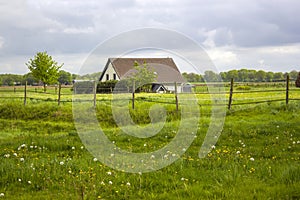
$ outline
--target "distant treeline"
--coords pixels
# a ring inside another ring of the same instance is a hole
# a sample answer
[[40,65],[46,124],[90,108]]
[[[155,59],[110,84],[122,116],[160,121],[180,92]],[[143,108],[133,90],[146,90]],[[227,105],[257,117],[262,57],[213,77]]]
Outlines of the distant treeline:
[[[40,80],[36,80],[31,73],[28,73],[24,75],[10,74],[0,74],[0,86],[8,86],[21,85],[25,85],[26,80],[27,82],[27,84],[30,85],[38,85],[42,84],[38,81]],[[69,85],[73,83],[73,80],[77,79],[96,80],[98,76],[99,78],[101,73],[102,72],[99,72],[91,74],[82,75],[72,74],[63,70],[61,70],[60,73],[60,75],[58,79],[58,83]]]
[[268,72],[261,70],[254,70],[242,69],[238,70],[231,70],[227,72],[224,72],[216,73],[212,71],[205,71],[203,75],[192,73],[184,73],[182,74],[185,79],[189,82],[205,82],[203,81],[212,82],[219,82],[221,78],[224,82],[226,82],[230,81],[232,77],[233,78],[235,82],[268,82],[281,81],[285,80],[288,74],[289,74],[291,80],[296,80],[299,72],[295,70],[292,71],[288,73],[288,72],[284,73],[280,72]]
[[[203,81],[212,82],[217,82],[221,80],[221,79],[226,82],[230,81],[232,77],[235,82],[266,82],[281,81],[285,80],[286,76],[289,74],[291,80],[296,80],[299,72],[295,70],[286,73],[280,72],[268,72],[261,70],[255,70],[242,69],[238,70],[232,70],[225,72],[216,73],[212,71],[205,71],[203,75],[198,74],[194,73],[185,73],[187,72],[182,73],[183,77],[189,82],[205,82]],[[24,75],[10,74],[0,74],[0,86],[24,85],[27,80],[27,85],[38,85],[40,84],[38,80],[35,80],[31,73],[28,73]],[[57,83],[65,84],[67,85],[72,84],[73,80],[77,79],[86,80],[97,80],[100,76],[102,72],[98,72],[90,74],[82,75],[72,74],[61,69],[59,78]]]

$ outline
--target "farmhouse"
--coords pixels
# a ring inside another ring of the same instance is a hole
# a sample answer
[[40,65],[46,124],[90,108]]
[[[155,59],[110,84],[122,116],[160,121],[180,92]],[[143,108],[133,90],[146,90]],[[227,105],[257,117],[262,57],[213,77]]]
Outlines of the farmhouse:
[[177,92],[182,92],[184,89],[185,81],[175,63],[172,58],[109,58],[102,73],[100,77],[100,82],[103,82],[111,80],[120,80],[124,79],[134,73],[134,65],[136,61],[140,65],[147,64],[147,67],[153,71],[157,74],[157,79],[152,85],[152,92],[175,92],[175,81],[177,85]]

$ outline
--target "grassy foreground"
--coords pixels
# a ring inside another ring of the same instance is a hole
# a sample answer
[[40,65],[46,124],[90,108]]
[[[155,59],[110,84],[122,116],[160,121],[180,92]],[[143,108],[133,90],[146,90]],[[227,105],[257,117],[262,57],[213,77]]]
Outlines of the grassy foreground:
[[[198,152],[208,126],[209,118],[202,116],[200,127],[193,143],[183,156],[170,166],[154,172],[133,174],[116,171],[104,165],[98,161],[87,151],[77,134],[73,121],[71,103],[65,103],[59,107],[50,102],[31,104],[24,107],[21,101],[8,101],[0,104],[0,199],[300,199],[300,128],[299,124],[300,114],[300,107],[299,102],[293,102],[288,106],[282,103],[265,104],[242,110],[233,110],[227,113],[225,125],[218,143],[212,147],[212,151],[203,159],[198,159]],[[176,115],[172,116],[167,125],[173,128],[164,131],[160,137],[130,141],[124,136],[120,137],[118,128],[112,123],[108,122],[107,109],[104,105],[98,105],[98,116],[102,121],[110,139],[120,146],[135,151],[151,151],[168,143],[176,133]],[[148,122],[146,118],[140,118],[140,123]]]

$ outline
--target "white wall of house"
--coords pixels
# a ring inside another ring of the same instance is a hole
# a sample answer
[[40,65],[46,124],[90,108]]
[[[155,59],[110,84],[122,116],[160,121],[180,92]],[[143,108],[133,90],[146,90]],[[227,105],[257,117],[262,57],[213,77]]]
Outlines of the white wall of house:
[[[172,92],[175,92],[175,83],[162,83],[166,89]],[[182,84],[178,83],[177,84],[177,92],[180,93],[182,92]]]
[[112,65],[110,62],[109,64],[106,71],[105,72],[104,76],[102,77],[101,82],[104,82],[110,80],[120,80],[117,74],[112,66]]

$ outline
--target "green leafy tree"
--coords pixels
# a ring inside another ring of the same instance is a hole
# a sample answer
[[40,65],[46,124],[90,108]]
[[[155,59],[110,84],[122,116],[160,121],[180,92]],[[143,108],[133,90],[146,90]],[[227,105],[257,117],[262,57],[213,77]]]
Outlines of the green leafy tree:
[[136,71],[136,72],[132,74],[127,78],[126,79],[127,84],[129,87],[133,85],[133,81],[135,84],[136,88],[138,88],[142,91],[149,91],[150,87],[152,86],[149,84],[155,82],[157,78],[157,74],[152,68],[148,67],[147,63],[145,61],[142,66],[137,62],[134,63],[134,68]]
[[63,70],[60,70],[59,73],[59,77],[58,79],[59,83],[64,84],[71,84],[72,80],[72,74]]
[[59,74],[59,70],[63,65],[64,64],[58,65],[58,63],[52,59],[53,58],[46,53],[48,52],[38,52],[33,59],[30,59],[26,64],[29,69],[34,77],[42,82],[44,87],[44,92],[46,92],[46,88],[47,84],[52,84],[57,82],[58,80]]
[[30,85],[34,85],[32,84],[36,83],[36,81],[33,75],[31,74],[33,73],[28,73],[24,75],[23,78],[22,84],[26,84],[25,83],[27,80],[27,84]]

